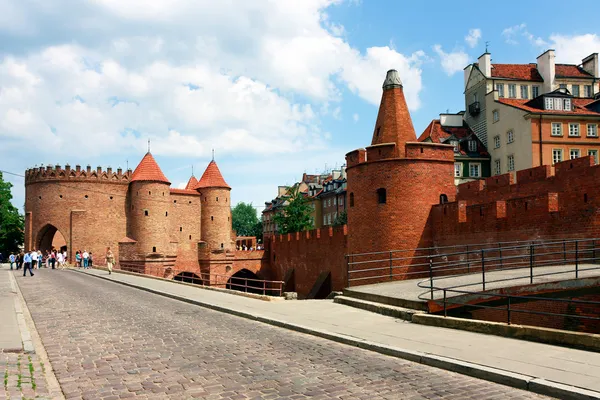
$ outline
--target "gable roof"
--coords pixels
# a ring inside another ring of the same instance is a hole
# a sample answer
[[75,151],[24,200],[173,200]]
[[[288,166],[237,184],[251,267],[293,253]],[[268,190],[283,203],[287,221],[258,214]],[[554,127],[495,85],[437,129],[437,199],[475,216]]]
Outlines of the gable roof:
[[[477,156],[489,156],[487,149],[467,124],[463,122],[463,126],[458,127],[450,126],[442,126],[439,119],[434,119],[431,122],[419,137],[418,142],[425,142],[430,141],[434,143],[446,143],[450,138],[454,138],[461,142],[468,140],[475,140],[477,143]],[[463,148],[463,146],[459,146],[459,153],[464,156],[469,156],[470,153]]]
[[148,181],[161,182],[165,183],[170,184],[170,183],[163,173],[153,157],[149,151],[143,158],[138,165],[132,175],[131,182],[138,181]]
[[594,99],[578,98],[572,98],[572,111],[558,110],[545,110],[533,106],[532,100],[520,99],[498,98],[497,102],[523,110],[528,112],[538,114],[561,115],[595,116],[600,117],[600,113],[587,108],[587,106],[594,102]]
[[202,176],[195,187],[195,189],[206,188],[212,188],[217,187],[231,189],[231,188],[225,181],[215,161],[213,159],[208,165]]
[[555,64],[555,76],[558,78],[583,78],[594,79],[593,75],[589,74],[589,73],[578,66],[570,64]]
[[492,64],[491,73],[492,78],[510,79],[519,80],[539,82],[543,82],[543,79],[537,69],[537,64]]

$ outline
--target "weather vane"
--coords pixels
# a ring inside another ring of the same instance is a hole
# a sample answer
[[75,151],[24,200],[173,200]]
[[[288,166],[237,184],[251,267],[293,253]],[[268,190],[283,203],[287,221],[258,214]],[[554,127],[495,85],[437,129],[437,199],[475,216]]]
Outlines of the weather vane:
[[485,44],[485,52],[488,53],[488,46],[490,42],[488,41],[486,41]]

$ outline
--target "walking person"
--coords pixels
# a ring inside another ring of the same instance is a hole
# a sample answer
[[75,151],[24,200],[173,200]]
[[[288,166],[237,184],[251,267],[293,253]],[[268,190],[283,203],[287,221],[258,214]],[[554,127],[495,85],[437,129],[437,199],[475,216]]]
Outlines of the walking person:
[[25,253],[23,258],[24,262],[23,269],[23,276],[26,276],[27,269],[30,273],[30,276],[34,276],[34,275],[32,271],[32,254],[30,253]]
[[89,252],[88,265],[89,268],[93,267],[93,255],[91,251]]
[[107,246],[105,258],[106,259],[106,263],[109,273],[109,275],[112,274],[112,270],[114,265],[114,256],[109,246],[108,248]]
[[11,253],[9,257],[10,267],[11,270],[13,270],[13,264],[14,264],[16,259],[15,255]]
[[24,252],[19,252],[21,253],[17,254],[16,261],[16,265],[18,271],[21,267],[22,267],[24,254],[22,253]]
[[51,269],[55,269],[56,259],[56,251],[53,249],[50,254],[50,261]]
[[64,268],[64,261],[63,254],[61,252],[57,252],[56,259],[59,268]]
[[82,259],[82,257],[80,251],[76,251],[75,257],[76,263],[76,267],[79,268],[81,267]]
[[[30,256],[31,260],[30,261],[30,267],[31,269],[35,269],[37,267],[38,259],[38,254],[36,250],[34,249],[35,250],[31,251]],[[25,269],[24,272],[25,274]]]

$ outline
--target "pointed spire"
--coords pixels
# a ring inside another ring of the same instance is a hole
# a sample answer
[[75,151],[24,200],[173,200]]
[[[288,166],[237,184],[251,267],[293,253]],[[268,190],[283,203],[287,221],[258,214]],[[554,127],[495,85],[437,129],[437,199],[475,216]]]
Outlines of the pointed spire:
[[187,190],[194,190],[196,187],[198,183],[198,181],[193,174],[189,179],[187,184],[185,188]]
[[149,151],[143,158],[138,165],[132,175],[131,182],[138,181],[149,181],[162,182],[170,184],[170,183],[163,173],[153,157]]
[[215,188],[215,187],[231,189],[229,185],[225,181],[215,161],[213,159],[208,165],[206,169],[195,188],[195,189],[206,188]]
[[376,123],[371,144],[396,143],[399,155],[404,154],[404,143],[416,141],[416,135],[408,109],[403,91],[403,85],[396,70],[389,70],[383,85],[383,92]]

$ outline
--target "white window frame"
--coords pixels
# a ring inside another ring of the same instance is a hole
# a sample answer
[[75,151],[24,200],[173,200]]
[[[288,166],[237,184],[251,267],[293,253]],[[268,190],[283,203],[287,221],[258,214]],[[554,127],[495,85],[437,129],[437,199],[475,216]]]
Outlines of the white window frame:
[[576,159],[581,157],[581,153],[580,149],[576,148],[574,148],[569,150],[570,158],[570,160]]
[[507,156],[507,165],[508,171],[514,171],[515,169],[515,163],[514,154],[513,156],[512,154]]
[[541,88],[537,85],[533,85],[532,88],[532,98],[535,98],[539,96],[539,88]]
[[463,164],[459,162],[455,162],[454,165],[454,177],[462,177],[462,168]]
[[[477,178],[481,177],[481,163],[471,163],[470,161],[469,166],[469,177],[477,177]],[[473,168],[476,168],[476,174],[473,173]]]
[[501,140],[499,135],[496,135],[494,138],[494,148],[500,148],[501,144]]
[[468,148],[470,152],[476,152],[477,150],[477,144],[476,140],[470,139],[468,142]]
[[517,89],[516,84],[508,84],[508,92],[509,98],[516,98],[517,96]]
[[514,142],[514,131],[512,129],[507,131],[507,143],[509,144]]
[[529,99],[529,86],[527,85],[520,85],[521,98],[524,99]]
[[496,159],[494,165],[494,171],[495,175],[500,175],[501,173],[501,161],[500,159]]
[[504,98],[504,84],[502,83],[497,83],[496,85],[496,89],[498,93],[499,98]]
[[545,100],[545,110],[554,110],[554,99],[549,97],[546,97]]
[[569,137],[580,137],[580,124],[578,123],[569,123]]
[[551,136],[563,136],[562,129],[562,123],[560,122],[552,122],[551,127]]
[[498,110],[493,110],[493,121],[494,123],[499,121],[499,114]]
[[[587,124],[587,137],[598,137],[598,125],[596,124]],[[590,132],[591,130],[591,134]]]
[[598,166],[598,150],[596,149],[588,149],[587,154],[589,155],[587,156],[592,156],[594,160],[596,166],[597,164]]
[[553,149],[552,152],[552,165],[559,163],[563,161],[563,149]]
[[571,111],[572,109],[572,103],[570,98],[565,98],[563,104],[563,109],[566,111]]
[[572,87],[571,94],[575,97],[580,97],[580,85],[572,85]]
[[554,98],[554,110],[563,110],[563,105],[564,103],[562,98]]

